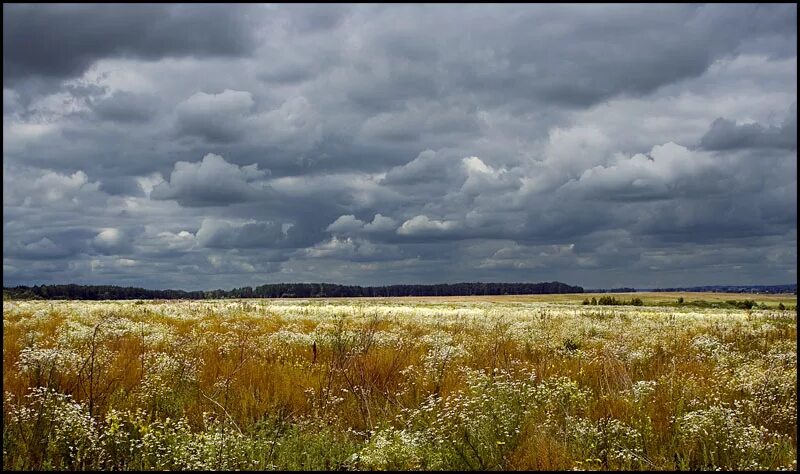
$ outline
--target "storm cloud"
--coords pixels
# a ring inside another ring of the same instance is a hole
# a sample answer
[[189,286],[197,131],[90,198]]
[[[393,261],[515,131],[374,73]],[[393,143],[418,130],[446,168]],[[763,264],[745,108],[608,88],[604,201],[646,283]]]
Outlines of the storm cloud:
[[70,282],[203,289],[295,281],[375,284],[474,281],[562,281],[587,287],[648,287],[717,284],[781,284],[796,281],[797,205],[797,9],[795,5],[232,5],[17,5],[4,5],[3,175],[4,285]]
[[740,124],[720,117],[713,122],[709,130],[700,140],[700,147],[711,150],[726,150],[750,148],[775,148],[791,150],[796,150],[797,144],[797,117],[796,102],[790,109],[785,121],[779,125],[762,126],[758,123]]
[[15,83],[34,76],[61,78],[79,75],[99,59],[118,56],[125,56],[152,59],[174,56],[244,55],[253,46],[252,29],[246,24],[248,8],[229,8],[219,5],[139,5],[133,4],[111,5],[49,5],[44,7],[28,4],[4,5],[3,37],[4,81]]

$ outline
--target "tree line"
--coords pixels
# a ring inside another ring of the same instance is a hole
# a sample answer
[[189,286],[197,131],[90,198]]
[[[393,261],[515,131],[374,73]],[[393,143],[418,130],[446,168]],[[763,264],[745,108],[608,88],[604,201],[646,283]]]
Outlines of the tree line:
[[414,284],[405,284],[382,286],[341,285],[328,283],[290,283],[268,284],[255,287],[245,287],[228,290],[193,291],[175,290],[153,290],[141,288],[104,285],[44,285],[7,287],[3,289],[4,299],[62,299],[95,300],[158,299],[210,299],[233,298],[306,298],[329,297],[391,297],[414,296],[461,296],[584,293],[583,288],[558,282],[528,283],[475,283],[435,284],[426,285]]
[[608,306],[623,305],[642,306],[645,304],[641,298],[635,297],[628,301],[623,299],[618,299],[612,296],[603,296],[599,298],[593,297],[592,296],[591,300],[587,298],[583,300],[582,305],[597,305]]

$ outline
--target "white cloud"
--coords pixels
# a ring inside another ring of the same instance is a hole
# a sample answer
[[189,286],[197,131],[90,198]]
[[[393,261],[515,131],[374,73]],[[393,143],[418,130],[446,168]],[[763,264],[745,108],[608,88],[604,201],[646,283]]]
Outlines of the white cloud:
[[92,247],[99,252],[105,254],[110,255],[128,252],[131,250],[131,238],[123,232],[116,228],[105,228],[92,239]]
[[343,215],[338,218],[326,228],[326,231],[339,235],[354,235],[362,233],[371,234],[381,234],[395,231],[397,227],[397,222],[391,218],[376,212],[371,222],[366,223],[352,215]]
[[344,237],[338,237],[334,235],[328,240],[316,244],[304,250],[301,255],[311,258],[325,258],[360,261],[381,261],[399,258],[399,252],[397,248],[393,246],[381,245],[362,238]]
[[590,199],[628,201],[674,198],[689,193],[714,192],[714,181],[707,180],[715,174],[722,175],[727,174],[724,169],[725,162],[718,160],[716,164],[709,154],[704,152],[694,152],[682,146],[672,143],[654,146],[648,155],[637,154],[629,158],[620,156],[613,162],[605,166],[596,166],[584,171],[578,179],[569,182],[562,187],[563,192],[576,192]]
[[519,187],[519,180],[512,177],[505,168],[496,169],[486,164],[478,157],[473,156],[462,159],[462,165],[466,171],[467,177],[461,187],[461,192],[471,195],[475,195],[494,192],[504,189]]
[[96,181],[90,181],[86,173],[80,170],[70,174],[64,174],[48,170],[42,170],[10,168],[4,165],[4,204],[14,204],[29,207],[43,207],[57,209],[74,209],[85,206],[101,204],[106,197],[100,190],[100,183]]
[[418,215],[404,222],[397,230],[398,235],[413,236],[439,234],[458,229],[459,225],[456,221],[448,220],[439,220],[431,219],[424,215]]
[[339,234],[354,233],[360,231],[364,226],[364,222],[358,219],[356,219],[354,215],[343,215],[338,218],[326,228],[326,231]]
[[139,186],[143,191],[149,197],[154,187],[164,182],[163,176],[159,173],[152,173],[146,176],[137,177],[136,180]]
[[377,212],[374,217],[372,222],[369,223],[364,226],[364,231],[368,232],[379,233],[386,232],[390,232],[395,230],[397,226],[397,222],[390,217],[384,216]]
[[196,238],[194,234],[187,231],[183,230],[176,233],[165,231],[157,234],[158,238],[165,247],[170,250],[187,251],[191,250],[196,245]]
[[173,199],[186,206],[202,206],[225,205],[255,199],[266,189],[258,181],[267,175],[266,170],[259,170],[257,164],[238,166],[228,162],[221,156],[209,153],[198,163],[180,161],[175,164],[169,180],[155,186],[150,193],[151,198],[160,200]]

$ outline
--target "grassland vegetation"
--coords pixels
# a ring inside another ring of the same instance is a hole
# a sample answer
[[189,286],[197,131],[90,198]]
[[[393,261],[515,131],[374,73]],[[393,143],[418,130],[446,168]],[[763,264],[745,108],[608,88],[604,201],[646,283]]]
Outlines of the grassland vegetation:
[[313,470],[364,469],[396,470],[625,469],[797,469],[797,314],[784,308],[701,307],[687,304],[661,305],[582,305],[582,296],[570,302],[462,299],[114,301],[5,301],[3,307],[3,468],[28,470],[297,469]]

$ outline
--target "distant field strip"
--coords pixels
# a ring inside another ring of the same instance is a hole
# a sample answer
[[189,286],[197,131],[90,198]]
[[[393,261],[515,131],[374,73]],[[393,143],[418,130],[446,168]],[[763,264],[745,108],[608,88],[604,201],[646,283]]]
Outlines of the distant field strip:
[[[796,307],[796,296],[699,293],[617,293],[620,299],[641,298],[646,306],[598,306],[581,304],[591,294],[519,296],[280,300],[115,301],[5,301],[3,307],[3,469],[135,470],[228,469],[384,470],[657,469],[797,469],[797,310],[778,310],[776,306]],[[680,296],[687,302],[753,299],[767,309],[748,310],[701,308],[676,304]]]

